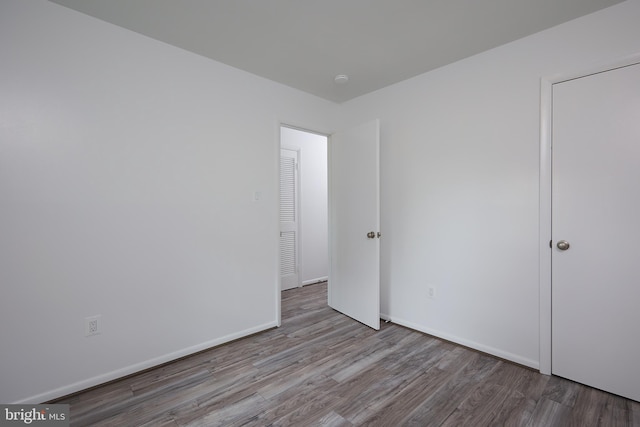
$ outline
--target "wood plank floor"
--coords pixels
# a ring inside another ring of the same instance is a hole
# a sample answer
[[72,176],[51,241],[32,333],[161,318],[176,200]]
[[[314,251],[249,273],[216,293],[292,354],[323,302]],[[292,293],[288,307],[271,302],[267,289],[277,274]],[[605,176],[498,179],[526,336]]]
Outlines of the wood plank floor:
[[541,375],[535,371],[387,322],[378,333],[326,307],[326,283],[283,292],[281,327],[223,345],[181,360],[57,401],[71,404],[71,426],[424,426],[640,426],[640,404],[635,402],[560,378]]

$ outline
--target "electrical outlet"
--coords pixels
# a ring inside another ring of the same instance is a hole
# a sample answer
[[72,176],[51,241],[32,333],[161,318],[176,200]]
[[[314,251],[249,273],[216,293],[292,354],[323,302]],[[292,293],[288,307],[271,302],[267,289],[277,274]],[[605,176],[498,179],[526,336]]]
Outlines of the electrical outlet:
[[429,286],[427,290],[427,294],[428,298],[433,299],[437,298],[436,297],[436,287],[434,286]]
[[95,316],[87,317],[85,319],[85,337],[101,334],[101,318],[100,314]]

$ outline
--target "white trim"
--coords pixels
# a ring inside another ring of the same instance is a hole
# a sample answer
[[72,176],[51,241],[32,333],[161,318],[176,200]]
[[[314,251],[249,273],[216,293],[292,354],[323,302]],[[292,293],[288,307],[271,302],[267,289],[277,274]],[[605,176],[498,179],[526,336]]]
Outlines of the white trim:
[[328,281],[328,276],[325,276],[317,278],[308,280],[302,282],[302,286],[319,283],[326,281]]
[[539,367],[540,373],[549,375],[552,373],[552,336],[552,303],[551,256],[549,243],[552,238],[552,125],[553,113],[552,109],[553,93],[553,85],[559,83],[640,63],[640,53],[615,60],[594,65],[580,71],[553,76],[541,78],[540,133],[540,171],[539,180],[540,188],[539,211],[539,336]]
[[551,370],[551,254],[549,244],[551,237],[551,181],[552,175],[551,162],[552,158],[551,153],[552,87],[552,82],[541,78],[540,150],[539,199],[539,311],[539,357],[540,373],[550,375]]
[[539,365],[537,361],[530,359],[489,346],[462,338],[436,330],[424,327],[420,325],[403,319],[390,316],[385,314],[381,314],[381,319],[392,322],[399,325],[439,338],[464,346],[522,365],[535,369],[539,369]]
[[544,77],[543,79],[553,84],[560,83],[575,79],[616,69],[621,68],[640,63],[640,53],[636,53],[621,58],[603,62],[596,63],[583,69],[571,72],[558,74],[553,76]]
[[327,271],[328,275],[327,296],[327,304],[332,307],[332,278],[334,275],[332,270],[333,242],[334,217],[335,217],[333,210],[334,205],[333,200],[333,163],[332,159],[333,153],[333,134],[327,136],[327,188],[328,192],[327,196],[328,232],[328,237],[327,241],[328,245],[328,265]]
[[278,121],[276,121],[275,134],[275,160],[274,158],[276,174],[274,182],[275,187],[276,207],[276,212],[275,219],[277,232],[274,237],[275,252],[276,254],[274,289],[275,307],[276,315],[275,322],[277,327],[281,327],[281,282],[280,265],[281,261],[280,256],[280,217],[279,213],[280,207],[280,175],[281,141],[282,137],[281,133],[282,124]]
[[234,333],[190,347],[170,353],[103,374],[49,391],[13,402],[15,404],[31,404],[45,402],[102,384],[161,365],[198,352],[212,348],[231,341],[273,328],[278,325],[274,322],[270,322],[265,324]]
[[306,128],[293,125],[286,124],[281,122],[279,127],[283,127],[315,135],[326,137],[327,137],[332,133],[326,133],[319,131],[310,130]]

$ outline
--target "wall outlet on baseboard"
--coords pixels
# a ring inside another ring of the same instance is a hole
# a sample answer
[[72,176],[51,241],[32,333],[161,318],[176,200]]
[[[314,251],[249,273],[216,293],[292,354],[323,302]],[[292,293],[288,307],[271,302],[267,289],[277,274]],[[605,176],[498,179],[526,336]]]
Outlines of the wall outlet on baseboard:
[[95,315],[97,316],[85,317],[85,336],[87,337],[100,334],[101,332],[101,315]]
[[430,299],[435,299],[437,294],[435,286],[428,286],[427,291],[427,297]]

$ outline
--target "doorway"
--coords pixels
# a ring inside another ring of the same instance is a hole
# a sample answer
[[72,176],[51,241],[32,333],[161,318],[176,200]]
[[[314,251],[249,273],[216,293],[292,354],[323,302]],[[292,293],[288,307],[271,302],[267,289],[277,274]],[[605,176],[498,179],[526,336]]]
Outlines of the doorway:
[[[328,306],[376,330],[380,327],[380,170],[380,124],[378,118],[331,133],[330,145],[328,136],[321,135],[323,143],[322,169],[323,175],[323,208],[310,211],[323,215],[322,224],[310,231],[304,207],[307,162],[301,148],[300,171],[301,200],[299,237],[301,285],[324,280],[328,280]],[[323,253],[313,260],[321,259],[326,265],[323,269],[323,278],[312,275],[309,283],[304,282],[308,276],[306,241],[310,242],[320,255],[320,247]],[[281,126],[281,148],[298,149],[299,140],[295,142],[285,139],[287,135],[314,137],[315,133]],[[317,243],[322,239],[322,247]],[[311,239],[308,234],[316,237]]]
[[[281,193],[280,206],[281,228],[280,248],[281,256],[280,268],[281,290],[289,289],[326,281],[328,277],[329,264],[328,233],[328,136],[288,126],[282,125],[280,131],[281,164],[280,171]],[[295,226],[283,220],[295,220]]]

